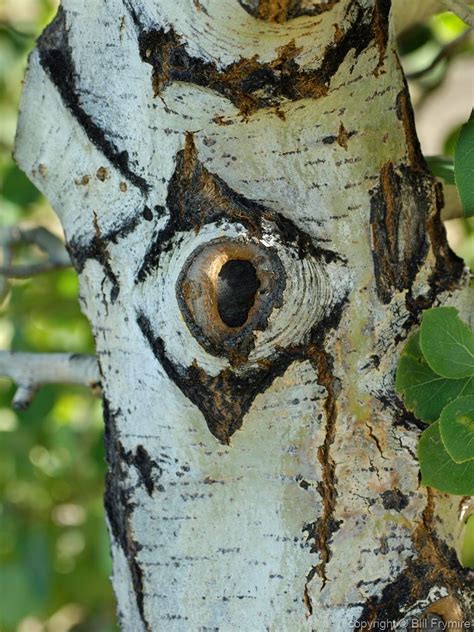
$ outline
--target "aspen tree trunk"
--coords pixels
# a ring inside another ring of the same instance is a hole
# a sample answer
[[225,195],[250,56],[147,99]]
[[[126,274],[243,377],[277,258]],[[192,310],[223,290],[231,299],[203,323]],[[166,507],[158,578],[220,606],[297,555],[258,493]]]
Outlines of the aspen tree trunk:
[[30,57],[16,147],[16,160],[51,201],[63,223],[69,251],[80,278],[82,306],[94,330],[103,385],[108,463],[106,505],[114,564],[113,581],[123,631],[264,630],[275,631],[381,629],[390,622],[399,629],[422,619],[459,625],[471,620],[471,590],[453,548],[460,500],[421,487],[415,451],[420,425],[394,394],[394,371],[402,348],[425,308],[444,302],[459,303],[466,280],[462,262],[449,250],[439,215],[443,196],[420,155],[409,96],[394,46],[389,0],[103,0],[66,0]]

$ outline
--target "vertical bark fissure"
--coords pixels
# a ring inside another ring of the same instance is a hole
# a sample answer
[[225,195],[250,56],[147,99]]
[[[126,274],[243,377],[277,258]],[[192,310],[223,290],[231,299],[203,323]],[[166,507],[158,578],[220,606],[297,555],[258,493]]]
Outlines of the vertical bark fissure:
[[416,133],[414,114],[407,82],[403,73],[404,87],[398,95],[396,103],[397,111],[397,116],[402,123],[405,135],[408,160],[410,166],[414,169],[422,172],[428,175],[430,174],[428,167],[422,152],[419,140]]
[[313,550],[319,554],[320,562],[311,568],[307,575],[303,598],[307,611],[308,616],[312,615],[314,609],[308,587],[315,574],[318,574],[322,581],[321,591],[325,587],[328,580],[326,569],[332,555],[330,542],[333,534],[339,527],[339,523],[334,520],[337,499],[336,478],[336,464],[331,455],[331,447],[336,437],[337,409],[337,393],[340,387],[339,380],[333,375],[333,358],[328,352],[313,345],[309,351],[309,356],[318,376],[318,383],[325,388],[326,394],[324,403],[325,417],[325,435],[323,444],[319,446],[316,456],[321,466],[322,478],[318,486],[322,501],[322,516],[313,524],[308,527],[310,538],[315,540]]
[[332,372],[333,360],[327,352],[322,351],[315,354],[315,362],[317,363],[319,384],[325,387],[327,394],[324,406],[326,414],[326,425],[324,442],[318,449],[317,456],[322,468],[321,494],[323,501],[323,515],[319,520],[317,529],[318,547],[322,558],[317,570],[323,581],[322,589],[327,581],[326,566],[330,560],[331,554],[330,540],[333,533],[338,527],[333,518],[336,505],[337,494],[336,485],[336,465],[330,451],[336,435],[337,407],[336,398],[337,400],[336,389],[337,380]]

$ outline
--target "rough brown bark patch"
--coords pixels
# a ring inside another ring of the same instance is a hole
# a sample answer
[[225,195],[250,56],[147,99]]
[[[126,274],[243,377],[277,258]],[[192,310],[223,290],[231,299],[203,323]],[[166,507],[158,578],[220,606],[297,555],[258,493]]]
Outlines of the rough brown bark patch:
[[[469,570],[461,567],[454,550],[447,547],[436,535],[433,522],[433,497],[431,491],[428,487],[428,498],[426,507],[421,520],[413,535],[414,549],[417,553],[416,557],[409,560],[404,570],[389,585],[384,588],[380,597],[372,597],[366,603],[362,614],[358,622],[359,627],[364,623],[366,629],[375,631],[381,622],[394,621],[399,620],[401,609],[406,609],[425,597],[433,586],[444,586],[449,587],[451,598],[461,610],[463,609],[458,599],[462,595],[468,580]],[[470,612],[464,611],[464,621],[469,621]]]
[[[341,0],[335,0],[324,2],[314,2],[311,0],[287,0],[287,6],[282,8],[277,14],[283,14],[283,21],[305,16],[315,16],[330,10]],[[270,13],[268,8],[269,0],[238,0],[241,5],[248,13],[257,18],[266,20],[270,19],[265,16]],[[276,11],[276,6],[273,10]]]
[[428,245],[426,226],[433,194],[433,184],[432,179],[421,173],[403,165],[396,167],[389,162],[382,167],[378,186],[372,192],[370,221],[372,230],[374,271],[377,290],[379,297],[383,303],[390,303],[394,291],[410,288],[427,253]]

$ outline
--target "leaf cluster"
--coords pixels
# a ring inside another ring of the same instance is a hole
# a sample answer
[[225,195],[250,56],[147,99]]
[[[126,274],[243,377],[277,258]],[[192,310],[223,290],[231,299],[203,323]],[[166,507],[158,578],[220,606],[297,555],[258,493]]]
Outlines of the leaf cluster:
[[403,398],[405,407],[420,419],[429,425],[419,438],[418,453],[423,484],[451,494],[462,495],[474,495],[474,332],[459,317],[456,309],[452,307],[431,308],[424,313],[420,329],[408,342],[403,351],[397,371],[396,388]]

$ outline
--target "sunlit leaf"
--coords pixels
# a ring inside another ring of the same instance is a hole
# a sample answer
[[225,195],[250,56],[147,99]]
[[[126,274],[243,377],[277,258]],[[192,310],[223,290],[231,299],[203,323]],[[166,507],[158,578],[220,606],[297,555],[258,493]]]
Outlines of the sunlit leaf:
[[474,332],[459,317],[456,309],[452,307],[441,307],[430,309],[424,312],[421,327],[420,346],[427,363],[434,372],[441,376],[452,379],[458,379],[474,375]]
[[474,378],[467,378],[456,380],[444,378],[434,373],[424,358],[419,343],[420,335],[418,331],[409,341],[403,350],[397,370],[396,383],[396,388],[403,398],[405,407],[423,421],[429,423],[437,420],[445,406],[460,395],[474,395]]
[[455,179],[466,217],[470,217],[474,215],[474,110],[467,123],[461,128],[458,141],[456,145],[454,157]]
[[434,422],[422,434],[418,446],[418,455],[422,477],[422,485],[433,487],[443,492],[457,495],[474,495],[474,458],[459,465],[453,461],[446,450],[442,441],[439,429],[439,422]]
[[444,446],[452,459],[457,463],[461,463],[474,458],[474,396],[469,397],[459,397],[446,406],[443,410],[440,417],[440,431]]

